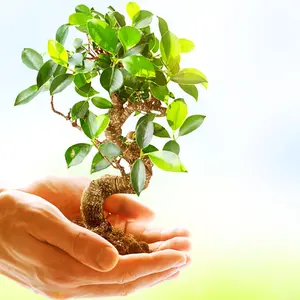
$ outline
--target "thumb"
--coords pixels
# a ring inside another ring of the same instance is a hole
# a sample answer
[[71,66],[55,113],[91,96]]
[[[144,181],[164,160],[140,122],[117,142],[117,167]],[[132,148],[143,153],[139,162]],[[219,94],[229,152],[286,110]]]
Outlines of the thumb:
[[28,197],[32,199],[33,196],[39,203],[39,208],[34,210],[34,217],[31,216],[30,209],[27,215],[27,224],[26,228],[31,235],[43,242],[46,242],[61,249],[80,262],[98,271],[108,271],[114,268],[118,262],[119,258],[119,254],[112,244],[97,234],[87,229],[77,225],[68,220],[55,206],[47,202],[40,197],[20,192],[15,192],[24,199],[24,198]]
[[100,236],[92,232],[73,223],[66,219],[62,222],[54,221],[48,228],[52,227],[47,234],[44,235],[44,240],[46,237],[47,242],[63,250],[80,262],[98,271],[109,271],[115,267],[119,259],[119,254],[112,244]]

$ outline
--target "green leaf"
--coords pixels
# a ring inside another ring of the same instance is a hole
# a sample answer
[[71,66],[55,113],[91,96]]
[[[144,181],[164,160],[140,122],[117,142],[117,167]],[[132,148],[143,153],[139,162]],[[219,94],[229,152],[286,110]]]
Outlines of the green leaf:
[[136,132],[136,139],[137,143],[141,149],[143,149],[149,145],[152,139],[154,131],[154,128],[153,121],[152,121],[148,119],[144,119],[138,126]]
[[113,107],[112,103],[108,100],[104,98],[100,97],[96,97],[92,98],[92,103],[97,107],[101,109],[108,109],[113,108]]
[[187,39],[179,39],[180,48],[180,52],[182,53],[186,53],[190,52],[195,48],[195,44],[191,41]]
[[111,6],[110,6],[107,8],[113,12],[117,11]]
[[97,153],[94,158],[92,162],[91,173],[92,174],[103,170],[109,167],[111,164],[107,161],[104,158],[100,153]]
[[92,147],[92,146],[88,144],[81,143],[72,146],[68,148],[65,154],[65,158],[68,168],[75,166],[81,163],[86,157],[89,153]]
[[80,88],[84,86],[88,83],[84,74],[80,73],[78,74],[76,74],[74,78],[74,82],[77,88]]
[[89,59],[85,59],[83,62],[83,66],[81,66],[75,67],[75,71],[79,73],[89,73],[94,69],[95,65],[94,61],[88,60]]
[[91,14],[91,12],[90,8],[83,4],[76,6],[75,10],[77,13],[81,13],[89,15]]
[[80,38],[76,38],[73,43],[73,45],[76,50],[81,48],[83,44],[83,40]]
[[163,150],[172,152],[178,155],[179,155],[180,151],[180,147],[178,143],[176,141],[172,140],[168,142],[167,142],[163,148]]
[[111,63],[111,59],[109,55],[107,54],[101,53],[98,57],[98,59],[96,63],[97,63],[97,65],[103,69],[105,69],[109,67],[110,67]]
[[158,151],[158,150],[155,146],[151,145],[147,146],[147,147],[143,149],[143,153],[149,153]]
[[117,25],[117,21],[112,12],[108,12],[105,16],[105,20],[108,25],[112,28],[116,27]]
[[181,162],[177,154],[174,153],[169,151],[156,151],[158,152],[149,153],[148,155],[151,160],[155,166],[156,165],[159,168],[165,171],[172,172],[187,172],[185,168]]
[[127,5],[126,10],[128,15],[132,20],[133,18],[140,10],[140,9],[139,5],[135,2],[129,2]]
[[58,64],[53,75],[54,78],[58,76],[58,75],[65,74],[67,72],[67,68],[63,66],[59,65]]
[[192,96],[197,102],[198,100],[198,90],[196,86],[194,85],[185,85],[179,84],[180,88],[188,94]]
[[159,22],[159,27],[161,35],[161,37],[163,37],[165,33],[169,32],[168,24],[167,23],[163,18],[159,17],[158,16]]
[[159,70],[156,70],[156,77],[153,79],[150,80],[153,81],[155,83],[160,86],[166,86],[168,82],[165,75],[163,71]]
[[53,61],[60,65],[67,67],[68,65],[68,54],[66,50],[63,45],[58,42],[54,40],[49,40],[48,43],[48,52]]
[[157,123],[154,123],[154,136],[156,136],[162,138],[170,138],[170,135],[166,129],[161,125]]
[[97,138],[107,127],[109,123],[110,119],[108,114],[101,115],[97,116],[93,113],[90,110],[87,114],[86,118],[80,120],[81,126],[84,132],[90,139]]
[[179,136],[183,136],[188,134],[200,127],[204,120],[206,116],[200,115],[194,115],[189,117],[188,117],[180,128],[179,132]]
[[146,171],[145,166],[142,160],[141,159],[137,159],[139,160],[136,160],[132,168],[130,175],[131,184],[136,194],[137,194],[139,197],[145,186],[146,180]]
[[155,38],[155,45],[152,50],[153,53],[157,53],[160,47],[160,42],[158,38]]
[[116,54],[117,52],[118,41],[117,32],[115,29],[109,27],[107,23],[104,21],[98,19],[94,19],[87,22],[87,26],[88,32],[94,42],[98,45],[103,49],[111,53]]
[[124,27],[126,24],[125,18],[124,15],[123,15],[118,12],[114,11],[112,14],[112,15],[115,19],[117,23],[120,27]]
[[91,85],[91,83],[87,83],[87,84],[81,87],[82,88],[75,87],[75,90],[80,96],[88,98],[93,97],[95,95],[99,94],[99,92],[94,89]]
[[139,29],[144,28],[148,26],[152,23],[153,15],[150,11],[142,10],[140,10],[133,18],[133,26]]
[[146,44],[141,44],[139,45],[138,45],[134,47],[129,50],[122,56],[123,58],[136,55],[142,53],[146,46]]
[[14,106],[22,105],[27,103],[31,101],[33,99],[38,95],[38,89],[37,85],[34,85],[26,89],[19,93],[15,101]]
[[88,101],[81,101],[77,103],[72,107],[71,112],[72,120],[74,120],[81,119],[85,117],[87,113],[89,108],[89,104]]
[[43,59],[41,55],[34,50],[29,48],[25,48],[22,52],[22,60],[23,62],[28,68],[33,69],[39,71],[43,64]]
[[124,68],[130,73],[134,76],[141,77],[147,77],[145,78],[151,77],[155,77],[155,75],[156,75],[154,66],[151,62],[151,61],[146,58],[142,56],[129,56],[125,58],[124,57],[123,62]]
[[45,84],[52,76],[56,70],[57,69],[57,65],[54,61],[50,60],[44,63],[44,64],[39,71],[37,77],[37,84],[38,88],[39,88]]
[[91,15],[86,14],[82,13],[73,13],[69,18],[69,24],[72,25],[85,25],[89,20],[93,18],[93,16]]
[[102,73],[100,78],[100,82],[103,88],[107,90],[110,94],[118,90],[122,87],[123,83],[123,75],[122,73],[119,69],[115,68],[106,68]]
[[163,36],[160,44],[160,48],[162,57],[164,63],[170,71],[174,74],[178,73],[180,69],[179,65],[180,61],[180,46],[178,38],[174,34],[170,32],[166,32]]
[[69,31],[69,24],[65,24],[61,26],[60,26],[57,31],[56,34],[56,41],[63,45],[64,45],[65,41],[66,41]]
[[151,92],[153,96],[159,100],[166,102],[168,102],[169,96],[170,91],[168,90],[167,86],[158,86],[154,84],[151,84],[150,87]]
[[138,86],[139,82],[138,82],[137,78],[132,75],[126,70],[123,68],[119,70],[122,72],[124,81],[124,86],[132,88],[134,90],[138,88]]
[[186,104],[183,99],[176,99],[171,103],[167,109],[167,113],[166,114],[167,120],[170,126],[173,130],[174,131],[181,127],[188,113],[188,108]]
[[133,27],[129,26],[125,26],[120,29],[118,35],[119,35],[119,39],[123,46],[125,50],[125,52],[128,52],[126,51],[139,43],[141,39],[141,36],[140,31]]
[[102,144],[99,149],[99,150],[103,156],[111,158],[114,158],[119,156],[122,155],[122,152],[118,145],[115,144],[111,142],[107,142],[107,143]]
[[172,77],[171,76],[171,80],[180,84],[187,85],[201,84],[206,88],[207,88],[208,82],[206,77],[203,73],[196,69],[192,68],[187,68],[180,71],[180,72]]
[[156,115],[153,113],[149,113],[145,115],[140,118],[137,123],[135,128],[137,129],[140,124],[145,120],[152,121],[154,120]]
[[82,68],[83,64],[83,60],[84,58],[82,53],[75,53],[70,57],[69,62],[70,64],[76,66],[81,66]]
[[51,84],[50,89],[50,94],[53,95],[61,92],[65,89],[73,82],[74,76],[75,75],[69,74],[63,74],[54,78],[54,79]]

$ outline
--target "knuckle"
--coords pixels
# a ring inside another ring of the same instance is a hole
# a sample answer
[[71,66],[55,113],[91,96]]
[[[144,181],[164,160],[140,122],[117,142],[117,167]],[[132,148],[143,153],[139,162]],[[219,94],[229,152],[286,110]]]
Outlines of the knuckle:
[[85,232],[81,230],[79,230],[76,234],[76,236],[75,236],[72,248],[72,252],[74,256],[77,256],[78,252],[78,246],[79,248],[78,243],[80,246],[81,240],[88,240],[88,234]]

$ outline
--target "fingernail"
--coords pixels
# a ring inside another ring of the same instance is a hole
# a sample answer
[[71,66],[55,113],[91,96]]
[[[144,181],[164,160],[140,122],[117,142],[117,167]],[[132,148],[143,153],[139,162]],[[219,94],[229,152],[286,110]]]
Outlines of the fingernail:
[[187,257],[182,257],[181,260],[179,260],[175,265],[174,263],[173,267],[180,267],[186,264],[187,259],[185,258]]
[[102,247],[97,257],[97,263],[98,265],[102,271],[108,271],[114,268],[118,260],[118,253],[116,249],[111,247]]

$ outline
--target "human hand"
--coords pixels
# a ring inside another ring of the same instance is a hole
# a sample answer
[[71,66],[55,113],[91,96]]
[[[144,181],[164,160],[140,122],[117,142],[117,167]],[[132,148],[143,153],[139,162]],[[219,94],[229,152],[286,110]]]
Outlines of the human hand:
[[[54,206],[39,197],[16,191],[11,191],[0,194],[0,204],[1,208],[0,219],[0,232],[1,244],[0,248],[1,262],[1,273],[25,286],[50,297],[56,297],[71,298],[75,297],[114,296],[127,294],[139,288],[153,285],[177,274],[179,267],[174,266],[186,263],[186,256],[178,251],[168,250],[158,252],[151,254],[131,255],[124,257],[120,257],[118,264],[114,269],[106,273],[100,272],[99,268],[93,260],[95,256],[95,249],[99,253],[99,249],[107,243],[98,236],[72,223]],[[67,209],[66,214],[71,213],[72,209]],[[111,261],[117,261],[114,257]]]
[[[113,226],[121,229],[127,233],[133,234],[136,239],[150,243],[150,247],[152,251],[167,249],[172,249],[186,252],[188,254],[190,247],[189,231],[183,228],[167,229],[151,228],[148,223],[153,220],[155,216],[154,212],[147,207],[125,195],[117,194],[106,199],[104,207],[106,218]],[[39,196],[51,203],[55,206],[70,220],[80,219],[80,207],[81,195],[90,182],[89,178],[69,177],[71,178],[62,177],[64,178],[51,176],[35,182],[29,186],[21,189],[22,191]],[[187,254],[188,262],[191,260]]]

